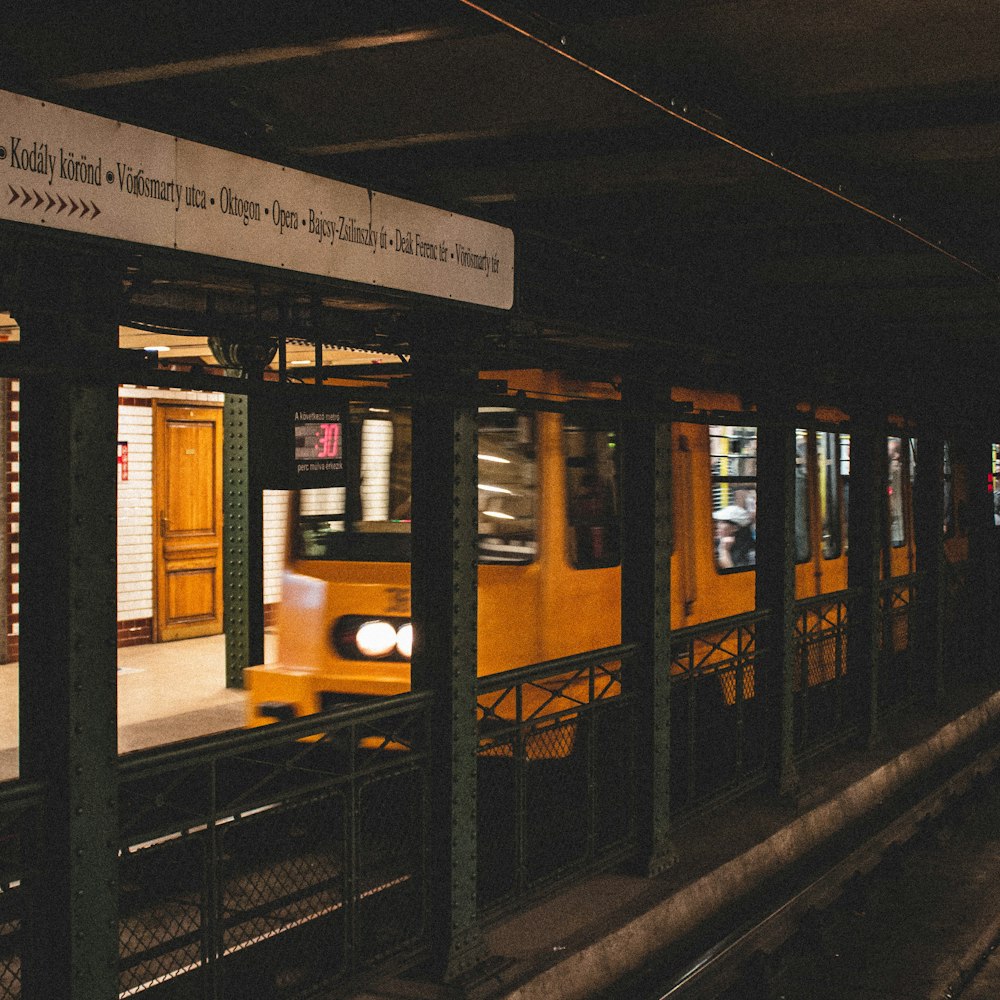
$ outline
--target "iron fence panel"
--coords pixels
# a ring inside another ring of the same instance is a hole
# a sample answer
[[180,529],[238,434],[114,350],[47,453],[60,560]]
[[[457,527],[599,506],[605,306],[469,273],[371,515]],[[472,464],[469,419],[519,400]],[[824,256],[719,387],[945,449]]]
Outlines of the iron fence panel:
[[709,622],[674,632],[671,637],[671,814],[676,817],[753,785],[762,779],[767,766],[769,749],[767,700],[772,693],[765,652],[758,644],[758,630],[767,613],[760,612]]
[[121,834],[120,983],[123,994],[153,998],[197,997],[204,1000],[236,996],[292,997],[315,984],[333,982],[394,958],[411,960],[428,951],[426,920],[426,809],[430,696],[407,695],[285,723],[124,757],[120,795]]
[[975,607],[970,587],[970,567],[968,562],[954,563],[945,561],[942,638],[946,667],[946,677],[964,676],[966,680],[975,677],[983,668],[983,643],[979,637],[982,633],[971,624],[974,619],[970,609]]
[[882,581],[879,590],[879,607],[880,625],[878,637],[879,660],[878,669],[878,693],[880,710],[893,711],[912,702],[917,693],[917,678],[915,666],[913,638],[916,634],[916,615],[918,607],[919,576],[915,574]]
[[481,908],[510,906],[559,879],[592,871],[634,848],[634,813],[631,790],[633,697],[622,690],[621,671],[629,669],[632,647],[618,646],[481,679],[477,691],[479,719],[478,793],[479,895]]
[[794,679],[794,749],[797,755],[808,753],[846,736],[854,729],[849,710],[850,703],[846,680],[850,593],[843,591],[797,601],[795,630],[796,660],[797,669]]
[[38,824],[40,820],[42,800],[42,786],[27,782],[13,781],[0,786],[0,1000],[16,1000],[21,997],[25,915],[30,902],[31,887],[42,869],[42,860],[35,856],[33,849],[38,842]]

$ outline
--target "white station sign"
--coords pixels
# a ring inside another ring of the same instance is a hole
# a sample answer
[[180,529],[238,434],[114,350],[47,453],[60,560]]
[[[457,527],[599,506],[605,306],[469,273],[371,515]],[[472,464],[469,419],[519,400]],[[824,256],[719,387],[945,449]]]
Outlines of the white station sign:
[[0,219],[214,256],[509,310],[513,303],[514,237],[510,229],[337,181],[0,90]]

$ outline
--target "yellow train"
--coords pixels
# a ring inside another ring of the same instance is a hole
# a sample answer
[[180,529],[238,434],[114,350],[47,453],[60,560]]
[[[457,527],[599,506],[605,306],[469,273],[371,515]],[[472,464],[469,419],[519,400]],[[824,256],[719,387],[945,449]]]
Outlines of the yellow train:
[[[479,410],[479,590],[478,669],[481,676],[620,643],[620,574],[616,428],[554,412],[518,410],[501,402]],[[278,663],[246,670],[251,726],[312,713],[335,704],[405,692],[410,687],[409,496],[411,424],[407,409],[357,404],[351,407],[349,435],[353,445],[346,486],[295,492],[290,508],[287,563],[278,620]],[[753,610],[757,482],[755,426],[738,397],[676,389],[672,398],[690,406],[691,418],[673,424],[673,480],[672,627],[677,629]],[[829,410],[804,413],[796,447],[796,595],[801,598],[844,590],[847,585],[847,505],[849,497],[850,443],[845,414]],[[915,568],[912,508],[914,441],[901,429],[887,436],[886,576],[906,576]],[[612,390],[536,370],[483,374],[506,379],[510,389],[546,398],[613,397]],[[950,540],[949,557],[964,558],[963,538]]]

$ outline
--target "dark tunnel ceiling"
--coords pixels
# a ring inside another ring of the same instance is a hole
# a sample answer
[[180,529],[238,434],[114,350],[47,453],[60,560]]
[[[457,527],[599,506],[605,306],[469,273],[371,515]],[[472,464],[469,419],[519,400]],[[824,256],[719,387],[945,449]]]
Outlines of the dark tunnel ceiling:
[[25,5],[3,19],[0,87],[499,222],[518,234],[519,315],[540,320],[551,351],[605,349],[660,358],[733,359],[750,351],[786,356],[845,381],[856,376],[917,384],[948,364],[955,377],[994,381],[996,366],[1000,127],[1000,7],[991,0],[844,0],[704,0],[684,3],[625,0],[579,5],[553,0],[522,6],[504,3],[410,2],[238,4],[179,0],[171,4],[95,3]]

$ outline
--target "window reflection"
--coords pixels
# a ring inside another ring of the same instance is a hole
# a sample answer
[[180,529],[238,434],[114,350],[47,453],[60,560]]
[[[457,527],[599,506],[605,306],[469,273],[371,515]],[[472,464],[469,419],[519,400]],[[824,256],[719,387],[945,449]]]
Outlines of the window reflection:
[[722,571],[745,568],[755,565],[756,559],[757,471],[757,428],[745,426],[711,425],[710,430],[710,442],[712,513],[715,537],[715,560],[717,568]]

